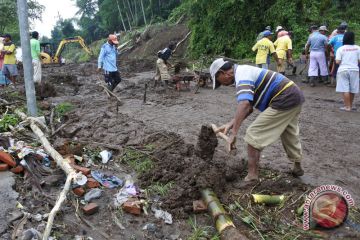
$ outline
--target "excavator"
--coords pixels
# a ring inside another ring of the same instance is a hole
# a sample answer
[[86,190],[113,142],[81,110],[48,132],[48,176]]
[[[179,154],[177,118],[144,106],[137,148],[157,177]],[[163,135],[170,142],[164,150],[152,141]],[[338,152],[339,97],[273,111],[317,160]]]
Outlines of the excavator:
[[79,43],[81,46],[88,54],[93,55],[92,51],[87,47],[83,38],[79,36],[75,36],[77,37],[66,38],[62,40],[59,44],[55,53],[55,55],[53,50],[55,49],[54,44],[50,43],[41,43],[40,45],[42,50],[41,54],[41,58],[42,64],[46,65],[47,64],[63,64],[63,60],[61,56],[62,51],[63,51],[65,46],[70,43]]

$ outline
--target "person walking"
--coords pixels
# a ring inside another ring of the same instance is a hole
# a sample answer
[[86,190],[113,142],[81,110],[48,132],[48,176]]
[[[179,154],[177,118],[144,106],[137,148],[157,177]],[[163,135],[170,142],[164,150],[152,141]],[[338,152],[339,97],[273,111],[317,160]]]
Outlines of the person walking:
[[320,77],[322,81],[327,82],[328,80],[328,70],[326,62],[327,50],[327,45],[328,45],[326,36],[321,33],[325,33],[327,29],[322,26],[321,28],[317,29],[313,28],[311,34],[308,39],[305,52],[308,60],[309,58],[309,50],[310,52],[310,60],[308,74],[311,88],[315,86],[315,81],[318,76],[320,69]]
[[289,64],[293,65],[292,52],[292,41],[287,31],[283,31],[279,33],[280,37],[274,42],[274,46],[276,47],[276,52],[279,59],[279,63],[280,63],[277,69],[278,72],[284,75],[285,75],[285,65],[286,59]]
[[106,43],[102,45],[98,59],[98,67],[97,71],[100,72],[101,69],[103,69],[105,81],[109,90],[113,91],[117,85],[121,82],[121,78],[117,67],[117,46],[119,43],[116,35],[110,34],[108,38]]
[[356,111],[356,106],[353,104],[355,95],[359,92],[359,75],[360,53],[360,47],[355,44],[355,34],[352,32],[345,32],[343,39],[343,45],[337,49],[336,56],[336,62],[339,66],[337,72],[337,77],[336,92],[342,93],[344,102],[344,106],[339,109],[345,111]]
[[15,85],[16,81],[16,76],[17,78],[18,72],[16,62],[16,47],[14,43],[12,42],[12,38],[10,34],[5,34],[4,37],[4,46],[2,51],[1,51],[4,56],[4,60],[2,70],[3,74]]
[[41,54],[39,38],[39,34],[37,31],[33,31],[31,35],[32,37],[31,41],[30,39],[31,52],[33,68],[33,79],[35,83],[41,84],[42,73],[41,66],[41,57],[40,52]]
[[258,108],[261,112],[254,121],[248,128],[244,139],[247,144],[248,160],[248,173],[244,180],[246,182],[259,180],[259,163],[261,151],[267,146],[273,143],[280,138],[289,159],[295,163],[292,172],[294,176],[302,176],[304,172],[301,166],[302,152],[299,136],[299,117],[304,99],[303,93],[295,83],[281,74],[269,70],[247,65],[237,65],[220,58],[213,61],[210,67],[210,74],[213,81],[213,90],[222,85],[229,86],[235,83],[236,89],[237,106],[235,116],[230,122],[220,127],[218,131],[226,134],[231,130],[228,142],[230,149],[234,147],[239,129],[244,120],[253,112],[253,108]]
[[256,58],[256,62],[257,66],[261,68],[268,69],[269,67],[268,61],[267,58],[270,53],[274,58],[278,66],[280,63],[274,47],[274,43],[271,41],[273,33],[267,30],[263,32],[263,38],[259,41],[252,47],[252,51],[257,51]]

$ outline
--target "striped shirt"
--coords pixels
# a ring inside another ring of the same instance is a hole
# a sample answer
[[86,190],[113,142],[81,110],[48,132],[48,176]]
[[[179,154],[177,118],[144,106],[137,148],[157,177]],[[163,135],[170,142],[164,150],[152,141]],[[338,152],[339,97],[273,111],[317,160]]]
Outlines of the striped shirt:
[[[247,100],[251,102],[253,106],[261,111],[263,111],[272,104],[276,102],[276,109],[288,109],[297,105],[301,104],[304,100],[301,90],[291,81],[281,74],[268,70],[246,65],[234,65],[237,102]],[[280,98],[282,101],[278,101]]]

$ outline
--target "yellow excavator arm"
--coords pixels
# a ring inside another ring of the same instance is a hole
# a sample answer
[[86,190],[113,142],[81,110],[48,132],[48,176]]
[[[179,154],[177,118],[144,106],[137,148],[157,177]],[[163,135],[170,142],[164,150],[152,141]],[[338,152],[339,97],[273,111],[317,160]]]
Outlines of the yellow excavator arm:
[[53,58],[53,62],[56,63],[60,63],[60,58],[61,54],[64,49],[65,45],[69,43],[74,43],[78,42],[82,47],[88,54],[93,55],[91,50],[87,47],[83,38],[79,36],[75,36],[77,37],[67,38],[62,40],[59,45],[55,54]]

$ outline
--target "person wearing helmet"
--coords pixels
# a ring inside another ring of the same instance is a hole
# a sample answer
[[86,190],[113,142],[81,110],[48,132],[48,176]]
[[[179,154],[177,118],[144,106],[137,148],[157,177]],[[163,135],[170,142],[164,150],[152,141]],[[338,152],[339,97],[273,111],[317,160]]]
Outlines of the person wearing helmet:
[[235,117],[228,123],[220,127],[217,131],[226,134],[230,133],[228,140],[230,149],[235,147],[236,137],[243,121],[253,112],[253,108],[257,108],[261,112],[247,130],[244,139],[247,144],[248,158],[248,173],[244,180],[247,182],[259,179],[259,166],[260,154],[263,149],[276,141],[280,138],[289,159],[294,162],[294,167],[292,171],[295,176],[300,176],[304,174],[301,164],[302,154],[301,145],[299,137],[299,127],[298,123],[300,114],[304,100],[304,95],[297,85],[282,74],[265,69],[247,65],[237,65],[220,58],[213,61],[210,67],[210,73],[213,83],[213,90],[222,85],[229,86],[235,84],[236,88],[237,107]]
[[121,82],[121,78],[117,67],[117,46],[119,43],[116,35],[110,34],[106,43],[102,45],[98,59],[98,71],[99,73],[102,68],[104,72],[105,82],[109,90],[113,91],[117,85]]

